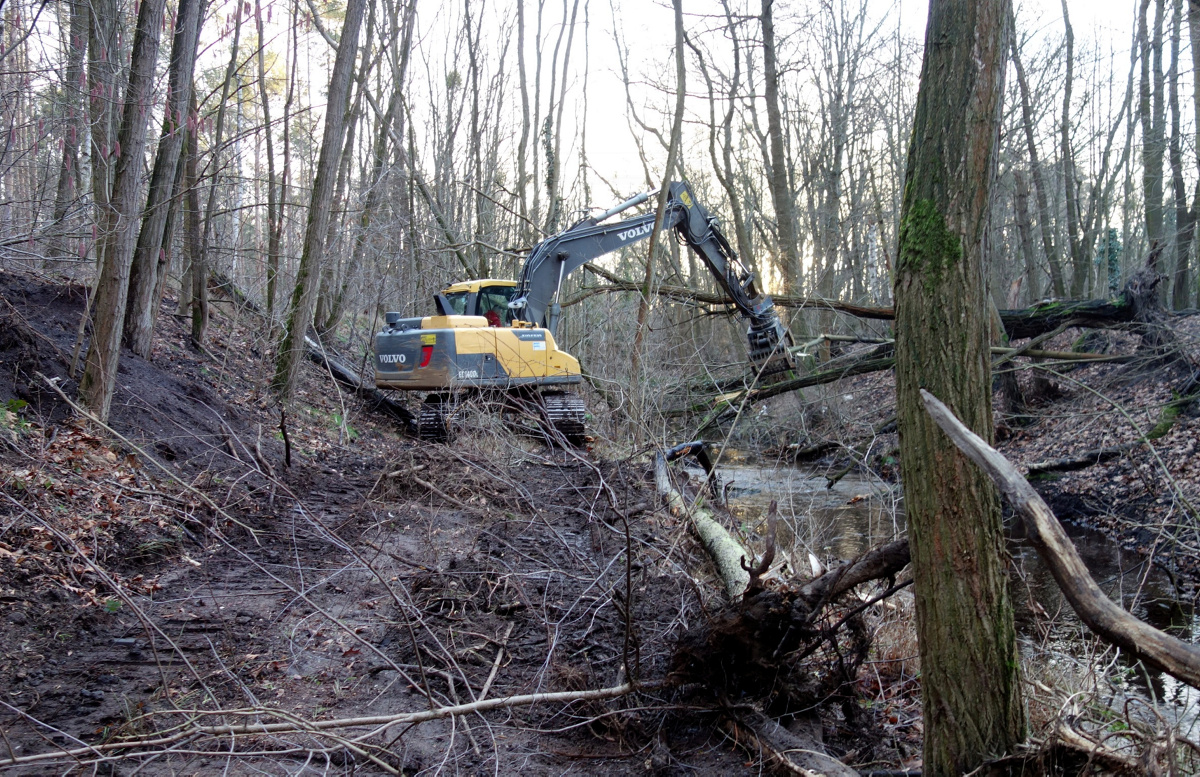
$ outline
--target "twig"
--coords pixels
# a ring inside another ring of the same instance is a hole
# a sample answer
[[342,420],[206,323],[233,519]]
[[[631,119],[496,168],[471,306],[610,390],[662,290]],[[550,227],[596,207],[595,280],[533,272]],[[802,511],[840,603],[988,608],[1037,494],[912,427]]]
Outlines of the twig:
[[515,626],[515,622],[510,622],[503,638],[498,646],[495,658],[490,672],[478,696],[479,701],[485,698],[495,678],[497,673],[510,636]]
[[[541,703],[566,703],[612,699],[629,694],[634,686],[627,684],[590,690],[538,693],[496,698],[408,713],[315,721],[292,720],[274,723],[247,722],[237,725],[196,726],[182,729],[168,736],[113,742],[94,746],[6,759],[0,764],[15,765],[78,757],[137,748],[157,748],[169,745],[196,734],[212,737],[290,733],[312,733],[370,726],[376,727],[366,736],[376,735],[394,726],[416,724],[437,719]],[[280,715],[283,711],[275,709],[242,709],[238,710],[179,710],[198,717],[213,716],[249,717],[263,715]]]

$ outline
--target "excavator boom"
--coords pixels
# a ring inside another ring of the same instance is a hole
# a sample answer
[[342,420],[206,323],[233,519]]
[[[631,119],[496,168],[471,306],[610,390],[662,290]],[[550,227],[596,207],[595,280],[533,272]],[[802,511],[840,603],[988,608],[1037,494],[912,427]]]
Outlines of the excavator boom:
[[[718,220],[695,199],[690,185],[685,182],[671,182],[661,230],[674,230],[681,240],[697,253],[748,325],[749,360],[763,378],[791,371],[790,335],[779,319],[771,299],[756,292],[753,274],[743,265],[720,229]],[[623,247],[649,238],[657,215],[653,212],[611,223],[599,223],[604,219],[647,200],[650,192],[633,198],[598,216],[584,220],[536,245],[523,267],[515,298],[510,304],[519,319],[556,332],[561,313],[558,301],[564,279],[587,262]]]

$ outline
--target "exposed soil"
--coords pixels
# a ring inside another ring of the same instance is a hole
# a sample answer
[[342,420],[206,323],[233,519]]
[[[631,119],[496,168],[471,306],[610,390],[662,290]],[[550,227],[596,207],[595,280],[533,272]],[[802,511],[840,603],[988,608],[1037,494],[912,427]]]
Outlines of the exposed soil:
[[[466,431],[452,446],[417,443],[387,417],[364,408],[313,365],[307,365],[297,403],[286,419],[292,466],[286,466],[280,412],[266,388],[271,364],[261,319],[228,303],[217,304],[208,352],[193,351],[168,299],[149,361],[124,353],[110,424],[115,435],[79,418],[44,378],[75,397],[68,369],[85,297],[80,287],[0,272],[0,521],[0,761],[167,729],[193,716],[235,710],[272,712],[264,719],[314,721],[385,715],[510,695],[616,686],[636,671],[646,690],[606,702],[542,703],[394,728],[373,737],[365,751],[350,739],[366,732],[349,728],[337,737],[305,733],[243,734],[213,742],[175,741],[155,756],[104,761],[108,773],[365,771],[417,773],[751,774],[763,768],[721,725],[728,705],[753,701],[717,696],[704,683],[674,684],[669,676],[675,642],[720,603],[720,588],[690,534],[657,505],[645,461],[609,461],[515,433],[485,413],[465,420]],[[916,685],[905,661],[912,646],[898,639],[855,686],[867,697],[896,699],[896,704],[862,706],[846,693],[813,701],[816,731],[830,752],[868,771],[919,765],[920,724],[911,717]],[[1148,471],[1143,451],[1053,482],[1053,494],[1072,505],[1105,504],[1089,520],[1147,548],[1130,522],[1138,510],[1171,510],[1165,477]],[[1080,448],[1137,437],[1097,421],[1099,399],[1074,391],[1068,415],[1045,407],[1014,424],[1005,450],[1024,463],[1060,450],[1063,434]],[[838,389],[846,396],[806,420],[808,440],[849,428],[851,446],[888,414],[889,378],[866,375]],[[1153,406],[1169,401],[1180,372],[1120,381],[1120,367],[1088,367],[1113,372],[1109,397]],[[1192,451],[1199,423],[1189,408],[1160,441],[1172,452]],[[1200,478],[1193,456],[1180,454],[1171,470],[1190,499]],[[868,459],[883,475],[894,475],[894,437],[885,432]],[[1149,544],[1182,573],[1197,571],[1157,541]],[[18,766],[17,773],[63,772],[62,761]],[[826,458],[833,472],[843,466],[844,452]]]
[[[264,389],[270,366],[250,315],[219,305],[208,354],[189,349],[183,327],[165,302],[151,360],[124,353],[110,424],[129,444],[77,417],[39,375],[54,379],[73,398],[67,367],[84,298],[80,288],[0,273],[0,407],[9,408],[0,449],[0,649],[2,758],[46,752],[178,724],[184,710],[267,708],[308,720],[388,714],[499,696],[613,686],[625,681],[625,655],[647,681],[663,681],[674,638],[715,592],[688,536],[668,516],[656,512],[644,465],[601,462],[499,430],[485,417],[452,447],[415,442],[384,416],[373,417],[310,365],[288,426],[293,465],[285,466],[279,412]],[[651,758],[662,773],[726,774],[747,770],[747,756],[722,733],[715,702],[667,688],[607,702],[542,704],[392,730],[384,763],[405,772],[644,773]],[[232,745],[262,757],[231,760],[187,746],[142,765],[145,772],[319,768],[381,770],[351,749],[301,736],[245,737]],[[633,584],[634,641],[625,645],[626,574]],[[625,517],[638,552],[630,570],[625,568]],[[21,766],[20,772],[62,771],[62,764]],[[133,770],[139,762],[117,760],[115,771]]]

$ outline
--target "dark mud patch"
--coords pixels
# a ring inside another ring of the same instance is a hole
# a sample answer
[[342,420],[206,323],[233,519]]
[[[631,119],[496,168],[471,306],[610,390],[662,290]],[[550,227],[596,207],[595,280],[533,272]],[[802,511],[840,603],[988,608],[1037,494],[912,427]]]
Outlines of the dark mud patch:
[[[0,402],[21,399],[20,429],[7,430],[0,448],[0,727],[0,758],[22,758],[158,731],[192,720],[240,721],[250,709],[272,720],[322,720],[413,711],[489,697],[612,686],[636,674],[654,689],[665,677],[674,640],[681,629],[703,617],[708,575],[685,532],[655,511],[641,467],[602,463],[500,434],[463,440],[455,447],[420,445],[336,390],[316,370],[307,371],[289,424],[294,466],[284,467],[277,412],[265,390],[269,356],[250,313],[217,313],[209,351],[194,352],[166,300],[150,360],[124,353],[110,424],[141,452],[78,420],[37,374],[56,379],[69,397],[75,391],[67,372],[84,297],[80,288],[0,272]],[[366,739],[371,762],[355,744],[301,734],[238,737],[99,762],[100,769],[148,773],[304,769],[377,772],[644,773],[649,762],[662,773],[726,774],[744,770],[745,758],[717,727],[712,704],[664,687],[613,701],[542,704],[432,722]],[[62,769],[36,760],[13,769],[20,774]]]

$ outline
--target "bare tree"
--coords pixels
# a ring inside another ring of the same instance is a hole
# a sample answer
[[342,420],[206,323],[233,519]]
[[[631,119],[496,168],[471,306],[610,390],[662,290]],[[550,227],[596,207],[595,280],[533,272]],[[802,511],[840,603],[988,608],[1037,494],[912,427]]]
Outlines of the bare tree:
[[1012,608],[1006,584],[1004,538],[997,492],[987,476],[971,464],[925,413],[919,393],[923,387],[955,409],[956,415],[987,440],[992,433],[989,321],[983,266],[1011,20],[1008,0],[935,0],[930,4],[923,68],[909,154],[895,291],[897,403],[904,491],[915,584],[925,733],[923,769],[935,775],[968,773],[990,756],[1007,752],[1023,738],[1024,724]]
[[138,223],[140,178],[150,110],[152,89],[166,0],[143,0],[138,15],[121,127],[118,138],[120,149],[112,192],[102,213],[103,265],[97,285],[93,333],[79,389],[81,399],[102,421],[107,420],[116,383],[122,333],[127,307],[130,268],[137,239],[135,227]]
[[763,58],[765,89],[764,95],[768,119],[768,132],[770,149],[768,175],[775,214],[778,248],[783,272],[785,291],[791,292],[799,288],[802,273],[797,246],[797,229],[783,139],[784,131],[780,109],[779,79],[773,10],[774,0],[762,0],[760,17],[763,40]]
[[1142,131],[1143,194],[1145,214],[1146,236],[1149,243],[1161,242],[1164,236],[1163,187],[1163,168],[1165,145],[1165,123],[1164,90],[1162,66],[1163,1],[1157,0],[1153,36],[1148,30],[1148,11],[1151,0],[1141,0],[1138,21],[1138,46],[1141,58],[1139,117]]
[[290,312],[278,350],[273,388],[283,401],[289,402],[294,392],[305,339],[312,321],[314,303],[323,260],[337,163],[344,135],[350,87],[358,48],[358,37],[365,4],[364,0],[349,0],[347,7],[329,87],[324,130],[310,204],[302,254],[291,301]]
[[176,23],[168,72],[168,88],[162,130],[150,180],[147,201],[131,269],[128,309],[125,324],[125,341],[132,351],[142,357],[149,357],[167,263],[163,240],[169,209],[174,201],[174,187],[189,112],[203,0],[180,0],[176,16]]
[[92,189],[97,225],[96,259],[99,266],[103,265],[106,236],[98,233],[105,221],[104,214],[113,186],[112,169],[118,156],[114,145],[116,106],[119,101],[120,52],[117,40],[117,30],[120,20],[116,0],[93,0],[89,5],[88,81],[91,145],[90,150]]
[[1052,221],[1050,208],[1048,202],[1047,185],[1042,172],[1034,131],[1033,109],[1031,104],[1030,93],[1021,59],[1018,45],[1014,37],[1012,49],[1012,56],[1021,97],[1023,126],[1026,139],[1032,179],[1038,210],[1038,223],[1044,252],[1048,262],[1052,289],[1055,296],[1063,297],[1067,294],[1059,256],[1052,233]]
[[1168,101],[1170,108],[1171,132],[1168,151],[1172,177],[1172,191],[1175,214],[1175,262],[1172,287],[1172,308],[1181,309],[1188,307],[1191,299],[1191,290],[1189,284],[1189,265],[1196,222],[1195,202],[1200,199],[1200,184],[1195,188],[1195,192],[1189,200],[1184,179],[1182,150],[1181,111],[1179,88],[1179,59],[1182,25],[1182,0],[1173,0],[1170,45],[1170,61],[1168,75]]
[[68,254],[64,235],[66,218],[76,196],[77,187],[82,180],[79,167],[79,153],[80,141],[88,127],[83,120],[85,110],[82,98],[83,61],[88,41],[88,5],[81,0],[73,0],[69,3],[70,17],[67,45],[68,49],[67,61],[64,74],[64,96],[66,100],[65,128],[60,169],[53,210],[53,232],[47,252],[49,259]]

